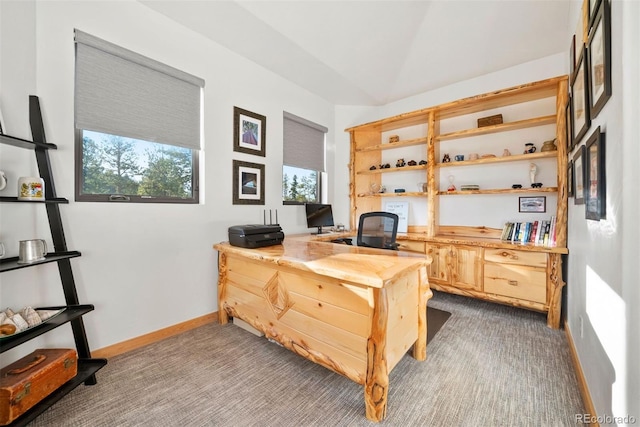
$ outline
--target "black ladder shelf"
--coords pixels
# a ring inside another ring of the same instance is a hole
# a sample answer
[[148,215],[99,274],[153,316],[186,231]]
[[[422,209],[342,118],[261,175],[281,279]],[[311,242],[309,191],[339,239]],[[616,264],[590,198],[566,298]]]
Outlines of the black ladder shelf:
[[62,313],[25,332],[4,338],[0,342],[0,354],[68,322],[71,324],[78,358],[78,371],[77,375],[15,420],[8,426],[24,426],[80,384],[91,385],[97,384],[95,373],[108,363],[106,359],[91,357],[82,316],[94,309],[93,305],[79,303],[70,260],[81,255],[79,251],[68,251],[60,213],[59,205],[68,203],[67,199],[56,197],[56,194],[48,151],[57,147],[46,142],[44,128],[38,96],[29,96],[29,116],[33,142],[7,135],[0,135],[0,143],[28,149],[34,150],[40,175],[45,183],[45,201],[22,201],[14,197],[0,197],[1,203],[37,203],[45,205],[54,247],[54,252],[49,253],[44,260],[28,264],[17,264],[18,257],[0,259],[0,273],[52,262],[57,263],[63,289],[66,305],[57,307],[49,307],[53,309],[65,308]]

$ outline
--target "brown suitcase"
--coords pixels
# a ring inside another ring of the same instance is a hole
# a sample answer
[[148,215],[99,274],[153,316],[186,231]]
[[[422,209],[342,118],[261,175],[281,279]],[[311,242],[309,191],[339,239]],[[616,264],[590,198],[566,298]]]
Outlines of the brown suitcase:
[[39,349],[0,370],[0,425],[7,425],[72,378],[77,375],[77,352],[72,349]]

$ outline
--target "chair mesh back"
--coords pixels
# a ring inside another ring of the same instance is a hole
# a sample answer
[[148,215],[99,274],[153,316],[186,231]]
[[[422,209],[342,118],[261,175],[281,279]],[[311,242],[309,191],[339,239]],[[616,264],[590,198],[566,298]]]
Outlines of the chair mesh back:
[[391,249],[395,243],[398,219],[397,215],[385,212],[372,212],[361,215],[358,233],[358,245],[371,247]]

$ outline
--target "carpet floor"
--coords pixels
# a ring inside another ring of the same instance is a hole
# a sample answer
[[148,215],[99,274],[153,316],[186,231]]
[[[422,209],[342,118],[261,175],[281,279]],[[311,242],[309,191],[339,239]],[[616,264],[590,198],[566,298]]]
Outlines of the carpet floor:
[[33,421],[32,426],[62,427],[81,426],[353,426],[577,426],[575,415],[584,411],[564,331],[549,329],[542,314],[443,293],[435,292],[428,305],[451,314],[427,346],[427,360],[419,363],[407,354],[391,372],[386,420],[376,424],[366,420],[362,387],[275,344],[232,325],[210,324],[110,359],[108,365],[97,373],[98,385],[80,386]]

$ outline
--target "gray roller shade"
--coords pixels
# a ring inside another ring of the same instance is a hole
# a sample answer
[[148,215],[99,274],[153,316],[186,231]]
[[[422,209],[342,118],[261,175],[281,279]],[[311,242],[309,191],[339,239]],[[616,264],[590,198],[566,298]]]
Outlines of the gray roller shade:
[[325,135],[327,128],[284,111],[283,140],[284,153],[283,160],[284,165],[324,172],[325,166]]
[[75,29],[76,50],[75,81],[75,112],[76,128],[200,150],[201,91],[204,86],[204,80]]

